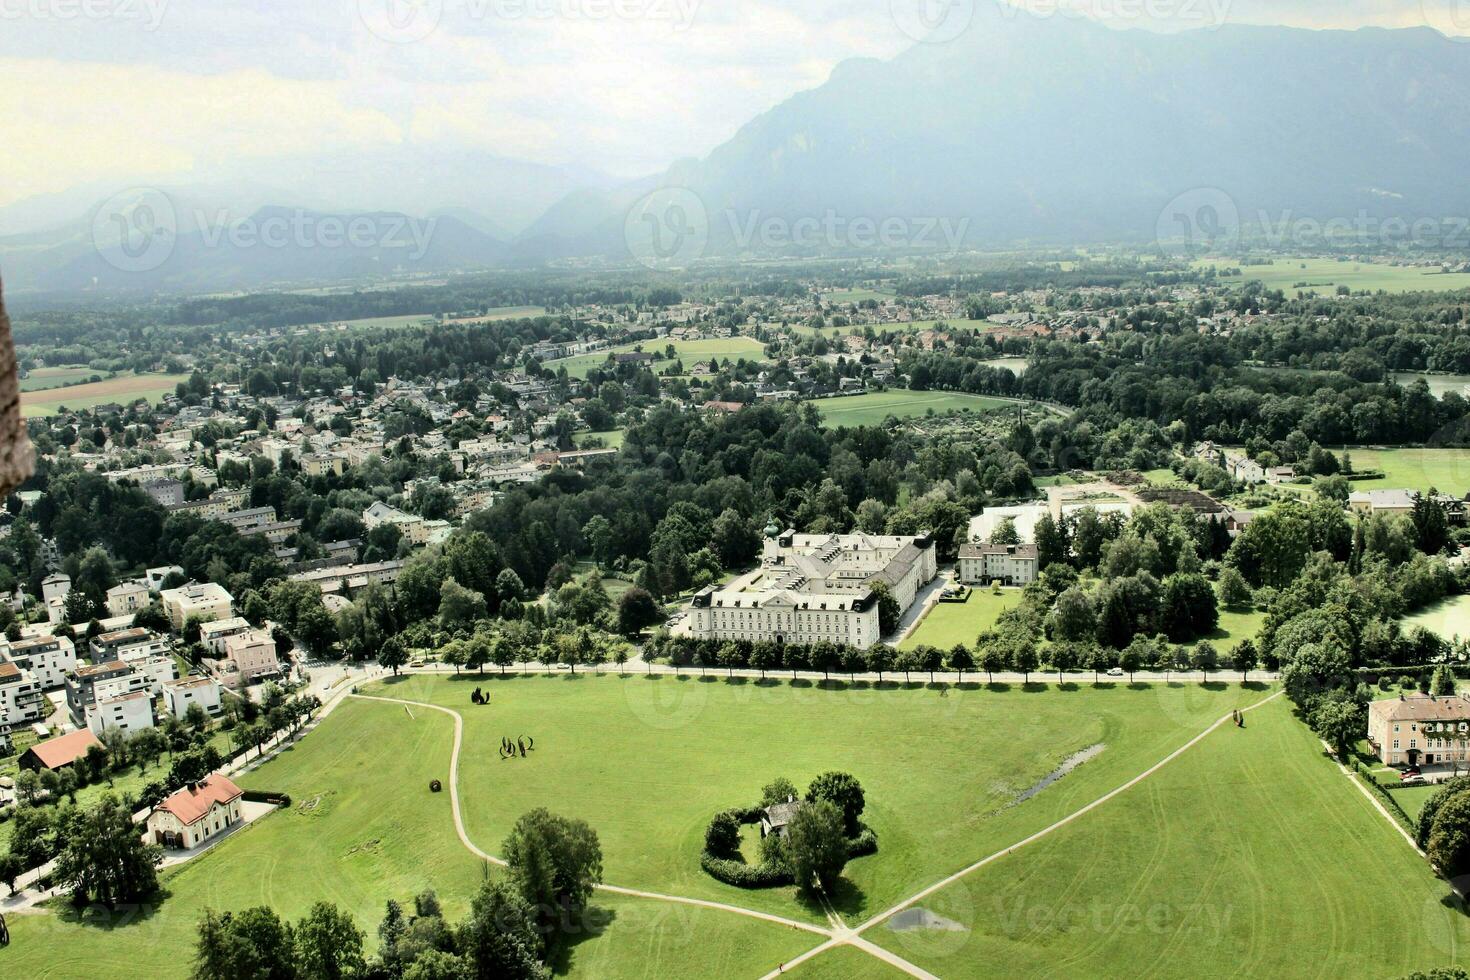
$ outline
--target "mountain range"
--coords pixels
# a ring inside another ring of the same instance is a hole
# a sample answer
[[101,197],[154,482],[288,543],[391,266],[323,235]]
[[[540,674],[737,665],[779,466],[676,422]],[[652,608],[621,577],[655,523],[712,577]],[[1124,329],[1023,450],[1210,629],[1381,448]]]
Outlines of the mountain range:
[[[1470,138],[1470,48],[1428,29],[1333,31],[1237,26],[1170,34],[1115,29],[1078,18],[1042,18],[978,3],[969,29],[947,44],[919,44],[889,61],[861,59],[841,63],[826,82],[759,115],[703,159],[678,161],[662,174],[626,182],[510,161],[444,159],[428,152],[322,164],[332,179],[290,183],[289,170],[270,172],[238,211],[257,223],[298,201],[312,201],[316,220],[434,220],[432,239],[418,255],[393,247],[263,249],[211,242],[207,221],[184,221],[168,261],[142,275],[120,272],[93,240],[94,215],[0,238],[0,267],[18,289],[217,289],[397,272],[437,272],[588,256],[628,261],[630,242],[646,232],[697,232],[698,248],[674,260],[743,254],[837,252],[880,244],[897,250],[1153,240],[1162,235],[1196,236],[1222,223],[1250,227],[1292,218],[1363,220],[1470,215],[1470,186],[1462,179]],[[191,202],[224,197],[216,187],[182,189]]]

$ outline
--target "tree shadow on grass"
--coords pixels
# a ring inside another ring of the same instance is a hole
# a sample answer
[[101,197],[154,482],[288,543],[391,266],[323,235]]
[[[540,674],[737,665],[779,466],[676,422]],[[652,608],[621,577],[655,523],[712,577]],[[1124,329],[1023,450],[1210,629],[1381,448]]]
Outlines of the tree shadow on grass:
[[727,685],[739,686],[743,686],[750,683],[750,679],[744,676],[727,676],[724,680]]
[[1242,689],[1257,692],[1263,692],[1269,689],[1270,685],[1264,682],[1258,681],[1248,681],[1240,685]]
[[[831,893],[825,896],[830,907],[845,918],[854,919],[859,918],[869,910],[866,894],[847,877],[842,877]],[[796,900],[805,910],[824,919],[827,914],[827,908],[820,897],[798,890],[796,894]]]
[[793,688],[810,688],[813,686],[813,682],[809,678],[795,677],[789,682],[789,686]]
[[160,887],[146,902],[132,904],[121,904],[110,910],[100,903],[91,903],[79,908],[71,901],[69,896],[58,896],[42,903],[40,907],[49,909],[58,920],[70,925],[110,932],[144,924],[150,920],[170,897],[172,893],[165,887]]
[[569,972],[576,948],[583,943],[602,936],[618,916],[615,910],[589,905],[584,911],[573,916],[567,929],[553,938],[547,952],[547,963],[554,975],[563,976]]
[[1065,681],[1057,685],[1058,689],[1062,691],[1073,692],[1080,690],[1080,687],[1078,683],[1074,681]]
[[1093,682],[1090,686],[1094,689],[1099,690],[1115,690],[1118,686],[1115,682],[1103,680]]
[[984,686],[984,690],[995,693],[1006,693],[1012,690],[1012,685],[1006,682],[999,682],[989,681]]
[[1130,681],[1127,685],[1128,690],[1141,691],[1146,691],[1151,689],[1152,685],[1146,682]]
[[1030,681],[1020,685],[1020,690],[1025,693],[1044,693],[1050,689],[1050,684],[1043,681]]

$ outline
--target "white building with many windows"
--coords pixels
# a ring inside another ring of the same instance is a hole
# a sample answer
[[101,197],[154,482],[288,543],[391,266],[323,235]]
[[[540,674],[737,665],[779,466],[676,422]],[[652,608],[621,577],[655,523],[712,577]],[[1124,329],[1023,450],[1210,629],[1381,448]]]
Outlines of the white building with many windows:
[[957,574],[959,581],[968,584],[986,584],[997,581],[1005,585],[1024,585],[1036,580],[1039,566],[1038,548],[1033,544],[972,544],[961,545],[958,553]]
[[828,642],[866,648],[880,642],[878,586],[885,586],[904,611],[914,602],[918,589],[936,577],[938,559],[930,536],[830,535],[802,535],[789,530],[781,534],[769,526],[760,569],[722,586],[709,586],[692,598],[685,627],[691,636],[798,644]]

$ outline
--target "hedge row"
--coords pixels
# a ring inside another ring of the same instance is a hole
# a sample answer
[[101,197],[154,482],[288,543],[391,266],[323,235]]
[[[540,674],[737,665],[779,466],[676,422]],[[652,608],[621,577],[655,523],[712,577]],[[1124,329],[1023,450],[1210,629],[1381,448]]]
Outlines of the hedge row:
[[878,843],[875,833],[865,825],[860,825],[861,829],[858,835],[848,840],[848,853],[849,859],[870,855],[878,851]]
[[705,850],[701,856],[701,866],[704,871],[719,881],[738,887],[751,889],[783,886],[793,884],[795,879],[791,872],[783,866],[768,863],[753,867],[742,861],[716,857]]

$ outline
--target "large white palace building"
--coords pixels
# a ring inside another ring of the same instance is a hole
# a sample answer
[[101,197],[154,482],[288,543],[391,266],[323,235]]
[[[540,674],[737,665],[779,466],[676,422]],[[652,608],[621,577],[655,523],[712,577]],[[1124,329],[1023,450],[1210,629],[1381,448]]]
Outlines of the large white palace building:
[[928,536],[845,535],[778,533],[774,526],[768,528],[760,568],[723,586],[709,586],[692,597],[685,627],[691,636],[798,644],[829,642],[867,649],[881,640],[876,585],[883,583],[905,611],[914,602],[917,590],[937,575],[937,558],[933,540]]

